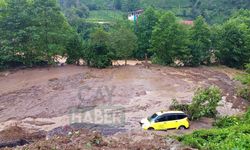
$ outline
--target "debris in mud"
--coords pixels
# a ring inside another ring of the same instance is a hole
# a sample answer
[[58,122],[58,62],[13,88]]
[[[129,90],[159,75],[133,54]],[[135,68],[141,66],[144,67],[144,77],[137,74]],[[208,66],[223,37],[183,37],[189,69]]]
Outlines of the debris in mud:
[[92,72],[87,72],[84,76],[85,79],[87,79],[98,78],[91,73]]
[[5,109],[7,109],[3,106],[0,106],[0,112],[4,110]]
[[0,72],[0,77],[7,77],[10,73],[11,72]]
[[43,132],[38,132],[30,133],[24,129],[20,127],[16,126],[12,126],[0,132],[0,148],[11,147],[22,146],[26,144],[28,144],[33,141],[43,139],[45,138],[45,133]]
[[65,89],[64,88],[62,85],[55,85],[57,86],[53,86],[52,89],[55,90],[61,91]]
[[[29,127],[48,131],[56,127],[60,127],[53,134],[52,131],[48,141],[43,140],[27,146],[30,149],[59,149],[63,147],[63,149],[85,148],[96,148],[92,141],[97,138],[87,139],[83,133],[85,132],[79,132],[83,127],[91,131],[86,131],[86,135],[92,135],[94,131],[98,131],[108,146],[103,145],[97,149],[130,149],[145,147],[145,149],[170,149],[173,145],[166,144],[166,140],[158,140],[163,138],[158,136],[154,139],[141,139],[149,136],[147,132],[141,136],[138,135],[141,130],[138,121],[146,115],[151,113],[157,110],[168,109],[171,104],[171,99],[175,98],[184,103],[190,103],[194,92],[197,88],[211,85],[215,85],[221,88],[227,104],[221,109],[225,115],[237,114],[244,110],[248,103],[238,97],[235,97],[234,81],[228,77],[228,75],[218,70],[214,70],[209,67],[187,68],[175,68],[152,65],[150,69],[146,69],[140,66],[129,66],[117,68],[100,70],[83,67],[68,66],[59,68],[43,69],[34,69],[18,71],[6,77],[0,77],[0,95],[1,99],[0,114],[0,123],[15,120],[22,120],[26,118],[36,118],[41,121],[45,118],[46,122],[26,122]],[[122,106],[125,111],[123,111],[126,117],[126,122],[124,127],[111,127],[96,125],[78,124],[65,129],[62,127],[70,122],[64,117],[60,118],[61,115],[68,116],[68,110],[72,108],[77,108],[81,106],[105,106],[108,104],[112,109],[117,106]],[[211,121],[207,121],[193,122],[191,128],[186,132],[191,132],[197,129],[204,128],[211,128]],[[103,98],[97,97],[99,87],[106,87],[116,87],[112,93],[112,100],[103,92]],[[79,91],[84,85],[92,88],[87,89],[81,93]],[[136,134],[132,136],[126,134],[131,130],[136,130]],[[164,135],[178,131],[168,131],[167,133],[163,132]],[[84,96],[84,101],[79,97],[79,93]],[[237,107],[237,110],[230,111],[233,106]],[[138,138],[139,140],[131,142],[133,138]],[[114,139],[105,136],[113,135]],[[55,136],[61,136],[61,138],[52,138]],[[119,137],[115,134],[122,132]],[[53,126],[48,122],[54,122]],[[25,137],[24,140],[29,141]]]
[[[40,72],[44,72],[43,83],[32,82],[41,79],[36,76],[32,81],[33,76],[28,79],[23,75],[21,79],[19,72],[14,73],[5,80],[0,80],[0,85],[6,85],[8,80],[12,88],[8,90],[3,89],[3,91],[9,91],[1,93],[1,102],[5,107],[7,109],[2,110],[0,116],[0,121],[5,121],[11,118],[21,119],[29,117],[43,117],[47,118],[51,117],[60,116],[70,108],[75,107],[82,103],[81,98],[79,101],[79,90],[83,84],[92,88],[84,93],[89,93],[90,100],[86,102],[86,105],[104,105],[112,102],[112,104],[123,105],[126,109],[135,110],[130,113],[144,113],[135,106],[142,106],[138,104],[149,104],[149,108],[144,108],[148,111],[152,111],[156,109],[161,109],[168,108],[172,98],[178,98],[180,101],[192,98],[193,92],[198,86],[207,85],[217,85],[226,93],[230,93],[226,100],[227,101],[231,101],[235,93],[233,82],[226,74],[216,71],[211,71],[208,67],[198,68],[175,68],[154,66],[151,70],[142,69],[138,66],[129,66],[116,69],[110,69],[98,70],[81,67],[81,69],[75,68],[77,72],[69,75],[68,72],[74,72],[71,66],[48,70],[47,72],[46,69],[34,70],[24,70],[25,74],[32,74],[36,75]],[[96,99],[94,96],[96,95],[98,87],[105,86],[117,86],[112,95],[112,101],[108,99]],[[234,104],[240,104],[236,107],[240,109],[247,105],[240,99],[236,97]],[[23,84],[13,84],[16,83],[22,83],[24,80],[28,82],[30,87],[23,87]],[[212,78],[218,80],[208,80],[207,77]],[[112,74],[113,78],[109,78],[108,74]],[[127,116],[132,116],[129,112]],[[193,82],[186,82],[186,80],[191,81]],[[18,110],[19,114],[15,114]],[[89,98],[84,95],[84,98]],[[60,74],[57,72],[63,72]],[[85,105],[85,100],[83,104]],[[157,105],[155,104],[157,100]]]
[[217,110],[220,116],[228,116],[228,115],[230,116],[236,114],[240,114],[240,110],[236,108],[233,107],[234,104],[226,101],[227,97],[225,96],[223,96],[221,102],[220,100],[219,105],[217,109]]
[[173,140],[170,144],[168,141],[165,137],[148,133],[135,133],[131,132],[124,134],[118,134],[111,137],[106,137],[102,136],[99,132],[93,131],[91,131],[87,129],[82,129],[71,133],[70,135],[54,137],[48,140],[42,140],[19,148],[22,149],[42,150],[53,149],[95,149],[110,150],[115,149],[113,150],[120,149],[127,149],[136,150],[149,149],[147,150],[156,149],[164,149],[169,150],[173,148],[180,149],[185,148],[178,142]]
[[52,78],[48,80],[51,82],[56,81],[60,79],[57,78]]
[[75,124],[68,125],[61,127],[56,128],[48,132],[47,137],[45,138],[49,139],[56,136],[66,136],[70,133],[72,133],[82,129],[87,129],[91,131],[96,131],[105,136],[113,135],[120,132],[126,132],[126,129],[123,128],[119,126],[104,125],[100,124],[84,123],[73,123]]
[[47,137],[46,135],[46,139],[50,139],[56,136],[65,136],[69,134],[69,133],[74,131],[74,129],[70,126],[66,125],[68,126],[60,127],[56,128],[48,132]]
[[136,96],[139,96],[137,97],[147,95],[146,91],[138,91],[140,92],[136,92]]
[[46,122],[31,120],[27,120],[23,122],[26,123],[27,123],[31,125],[39,126],[52,125],[56,123],[52,122]]
[[103,146],[105,146],[106,143],[104,142],[102,137],[100,133],[91,131],[84,129],[83,129],[76,132],[72,132],[72,134],[70,135],[64,136],[60,136],[54,137],[50,139],[46,140],[41,140],[37,142],[27,145],[20,149],[44,150],[51,149],[91,149],[95,147],[96,148]]

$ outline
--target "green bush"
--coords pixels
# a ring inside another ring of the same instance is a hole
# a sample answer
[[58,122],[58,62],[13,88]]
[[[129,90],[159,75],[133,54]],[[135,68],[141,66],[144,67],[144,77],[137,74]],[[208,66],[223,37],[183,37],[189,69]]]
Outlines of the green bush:
[[182,137],[177,138],[185,144],[189,145],[195,148],[201,149],[214,150],[238,149],[245,150],[250,149],[250,143],[249,145],[250,135],[250,129],[249,131],[250,125],[248,124],[244,124],[246,125],[233,126],[228,128],[218,129],[202,130],[196,131],[191,134],[182,136]]
[[68,42],[66,47],[67,59],[66,63],[69,64],[77,64],[81,63],[79,62],[83,55],[83,43],[81,39],[77,36],[75,36],[71,38]]
[[236,80],[241,82],[241,83],[245,85],[250,84],[250,74],[243,74],[235,77]]
[[192,120],[198,119],[202,117],[215,117],[215,116],[217,113],[216,108],[218,105],[218,103],[221,99],[221,93],[219,88],[214,86],[211,86],[211,87],[203,89],[198,89],[196,92],[194,97],[193,98],[192,103],[189,108],[190,115]]
[[169,109],[172,110],[177,110],[182,111],[188,114],[189,112],[189,105],[187,104],[181,104],[175,99],[173,99],[172,102],[172,104],[171,104]]
[[216,121],[213,125],[219,128],[223,128],[232,126],[237,125],[240,123],[241,119],[240,117],[236,116],[232,116],[228,117],[230,116],[227,116],[220,118],[216,120]]
[[237,88],[237,95],[245,99],[250,101],[250,64],[247,64],[246,67],[246,73],[244,74],[239,75],[235,77],[235,79],[241,82],[244,86],[239,88],[238,90]]
[[103,68],[107,68],[105,67],[110,66],[112,65],[112,60],[107,57],[109,56],[104,55],[100,55],[98,56],[94,56],[96,57],[92,58],[90,62],[91,62],[89,66],[97,68],[101,68],[99,69]]
[[246,72],[250,74],[250,63],[245,65],[246,71]]
[[217,113],[216,108],[218,105],[218,103],[221,99],[221,93],[219,88],[214,86],[210,86],[212,87],[205,88],[201,88],[196,91],[191,104],[190,105],[184,104],[180,104],[175,100],[173,100],[172,104],[170,107],[171,110],[178,110],[186,112],[189,116],[191,120],[196,120],[202,117],[215,117]]
[[246,86],[237,90],[237,95],[249,101],[250,101],[250,85],[248,86]]
[[93,67],[100,68],[104,68],[112,65],[112,62],[109,49],[108,48],[109,35],[107,32],[100,28],[96,28],[90,35],[90,40],[89,40],[87,48],[85,48],[84,54],[84,58],[87,63],[88,66]]
[[249,145],[250,137],[250,109],[248,109],[248,112],[244,115],[240,117],[233,116],[231,117],[225,117],[218,119],[214,125],[217,127],[209,130],[200,130],[196,131],[191,134],[186,135],[179,137],[177,137],[178,140],[183,142],[185,144],[193,147],[193,148],[213,150],[235,149],[239,149],[244,150],[250,149],[250,143]]

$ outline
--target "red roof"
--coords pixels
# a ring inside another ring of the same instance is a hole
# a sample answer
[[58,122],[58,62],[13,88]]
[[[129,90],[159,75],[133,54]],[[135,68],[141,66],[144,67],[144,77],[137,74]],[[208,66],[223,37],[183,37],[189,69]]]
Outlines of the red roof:
[[193,25],[195,23],[191,20],[184,20],[180,22],[183,24],[188,25]]

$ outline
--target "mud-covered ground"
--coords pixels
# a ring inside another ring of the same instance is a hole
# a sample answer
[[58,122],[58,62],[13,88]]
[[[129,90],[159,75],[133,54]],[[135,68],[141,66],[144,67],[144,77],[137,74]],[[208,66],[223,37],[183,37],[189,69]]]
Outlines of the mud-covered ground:
[[[138,134],[138,139],[144,140],[144,136],[139,136],[141,134],[153,134],[150,132],[142,131],[138,122],[142,119],[158,111],[164,110],[168,110],[171,103],[174,98],[183,103],[190,103],[196,88],[212,85],[216,85],[222,89],[223,95],[221,105],[218,109],[220,115],[231,115],[238,114],[245,110],[248,104],[242,99],[236,96],[235,86],[236,82],[231,79],[240,71],[223,67],[176,68],[156,66],[152,66],[148,69],[140,65],[133,66],[123,66],[100,70],[79,66],[68,66],[53,68],[45,68],[29,69],[5,72],[0,73],[0,131],[10,126],[19,126],[34,132],[45,131],[47,138],[51,138],[59,132],[57,130],[70,124],[79,125],[73,129],[87,128],[92,131],[96,130],[107,136],[114,138],[121,134],[125,135],[132,132]],[[182,131],[172,130],[152,133],[162,136],[187,133],[200,128],[210,128],[213,120],[204,118],[200,121],[192,122],[190,130]]]

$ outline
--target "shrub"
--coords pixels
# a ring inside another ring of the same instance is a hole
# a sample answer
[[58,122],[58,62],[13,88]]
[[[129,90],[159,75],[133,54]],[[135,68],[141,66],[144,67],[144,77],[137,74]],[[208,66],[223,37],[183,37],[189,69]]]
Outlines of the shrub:
[[250,86],[246,86],[237,90],[237,95],[249,101],[250,101]]
[[208,130],[200,130],[196,131],[191,134],[186,135],[179,137],[177,137],[178,140],[183,142],[183,143],[198,149],[210,149],[214,150],[229,149],[250,149],[250,143],[249,145],[250,137],[250,126],[249,122],[250,118],[250,109],[248,109],[248,112],[244,115],[240,117],[225,117],[218,120],[215,124],[215,125],[220,128],[216,128]]
[[220,118],[216,120],[216,121],[213,125],[219,128],[223,128],[232,126],[237,125],[240,123],[241,119],[240,117],[234,116],[229,116],[231,117],[226,116],[221,118]]
[[250,64],[247,64],[246,67],[246,73],[235,77],[235,79],[241,82],[244,86],[239,88],[238,90],[237,88],[237,95],[245,99],[250,101]]
[[67,59],[66,63],[69,64],[79,64],[79,61],[80,59],[83,55],[83,43],[79,37],[77,36],[75,36],[71,38],[68,42],[66,47]]
[[250,75],[248,74],[243,74],[235,77],[236,80],[241,82],[241,83],[245,85],[250,84]]
[[244,120],[247,124],[248,123],[250,122],[250,107],[244,116]]
[[173,99],[169,109],[172,110],[177,110],[185,112],[185,113],[189,114],[189,105],[187,104],[181,104],[175,99]]
[[90,64],[89,66],[91,67],[100,68],[98,69],[105,68],[108,66],[111,66],[112,64],[112,60],[107,57],[109,56],[103,55],[98,55],[100,56],[96,56],[91,59]]
[[250,147],[249,143],[250,137],[249,129],[250,125],[247,124],[243,126],[242,125],[238,126],[233,126],[228,128],[218,129],[202,130],[196,131],[191,134],[182,136],[182,137],[177,138],[185,144],[189,145],[195,148],[202,149],[220,150],[229,148],[232,149],[249,149]]
[[202,117],[215,117],[215,116],[217,113],[216,108],[218,105],[218,103],[221,99],[221,93],[219,88],[214,86],[213,86],[206,88],[197,90],[194,97],[193,98],[192,103],[189,107],[189,109],[190,115],[192,120],[198,119]]
[[246,72],[250,74],[250,63],[245,65],[246,71]]
[[99,68],[104,68],[112,65],[112,62],[109,49],[108,48],[108,43],[109,35],[107,32],[100,28],[97,28],[91,33],[89,42],[87,47],[84,52],[84,58],[87,63],[88,66]]
[[212,87],[198,89],[197,91],[196,91],[191,104],[190,105],[184,104],[180,104],[175,100],[173,100],[172,104],[170,107],[171,110],[178,110],[186,112],[189,116],[191,120],[196,120],[202,117],[215,117],[215,116],[217,113],[216,108],[218,105],[218,103],[221,99],[221,93],[219,88],[214,86],[210,86]]

